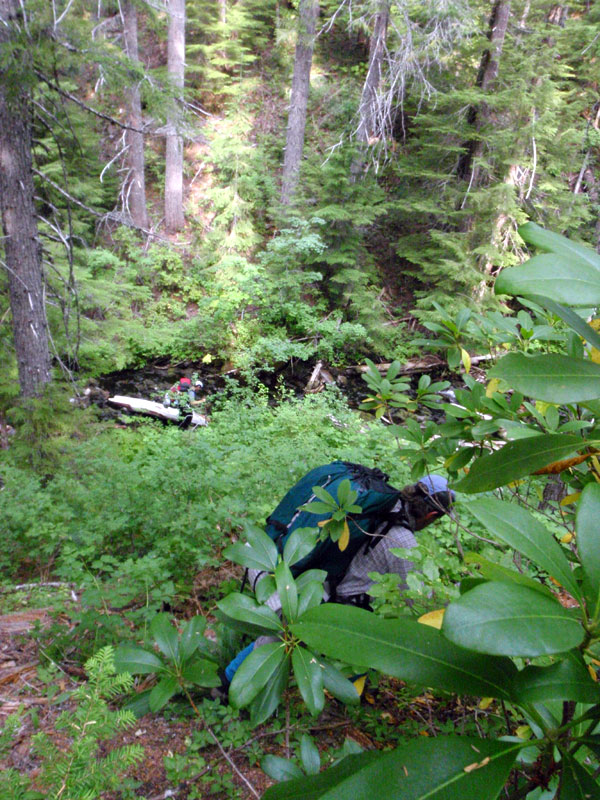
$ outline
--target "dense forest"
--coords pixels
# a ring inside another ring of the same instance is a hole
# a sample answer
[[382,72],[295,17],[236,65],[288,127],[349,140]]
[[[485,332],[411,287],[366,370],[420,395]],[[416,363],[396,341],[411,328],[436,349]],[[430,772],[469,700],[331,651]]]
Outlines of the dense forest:
[[[0,628],[0,795],[17,800],[163,800],[167,798],[366,799],[580,800],[600,796],[600,425],[600,191],[599,8],[594,2],[551,3],[540,0],[82,0],[0,0]],[[390,551],[412,565],[403,586],[394,572],[372,572],[368,607],[330,601],[327,565],[298,566],[321,551],[343,560],[362,529],[367,499],[354,479],[321,485],[294,506],[315,519],[276,545],[264,523],[286,492],[310,470],[334,461],[381,469],[409,509],[417,486],[449,485],[454,504],[431,527],[413,525],[417,545]],[[224,670],[244,648],[252,651],[226,682]],[[266,574],[260,583],[248,586],[247,569]]]

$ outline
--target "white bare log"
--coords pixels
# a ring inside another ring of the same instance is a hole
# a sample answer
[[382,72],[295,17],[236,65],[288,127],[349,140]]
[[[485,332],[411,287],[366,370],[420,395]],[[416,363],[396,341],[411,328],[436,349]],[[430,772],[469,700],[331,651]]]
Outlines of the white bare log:
[[[108,402],[115,406],[128,409],[132,411],[149,415],[176,422],[179,418],[179,410],[176,408],[167,407],[162,404],[163,403],[125,396],[114,396],[109,398]],[[192,422],[192,426],[207,426],[207,417],[193,411]]]

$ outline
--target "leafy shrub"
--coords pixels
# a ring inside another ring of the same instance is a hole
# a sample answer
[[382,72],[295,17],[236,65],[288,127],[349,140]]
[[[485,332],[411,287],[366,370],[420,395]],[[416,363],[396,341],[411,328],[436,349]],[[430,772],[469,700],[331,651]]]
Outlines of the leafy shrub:
[[[560,412],[548,432],[543,428],[546,420],[530,403],[528,410],[542,430],[532,430],[478,457],[455,489],[471,494],[481,493],[519,481],[536,472],[558,473],[576,466],[567,481],[580,491],[569,502],[577,502],[574,531],[561,538],[567,544],[574,536],[578,550],[565,551],[550,528],[517,503],[484,495],[469,504],[469,510],[491,535],[537,566],[540,575],[576,600],[568,609],[550,587],[520,571],[478,559],[482,571],[461,583],[460,596],[445,609],[441,631],[410,619],[379,620],[359,609],[333,605],[314,607],[290,627],[292,634],[328,657],[366,664],[403,680],[447,691],[497,698],[513,709],[514,718],[527,723],[514,728],[509,724],[508,736],[490,739],[451,735],[411,742],[385,754],[369,753],[351,757],[322,775],[289,781],[266,791],[267,800],[286,800],[300,791],[317,798],[340,792],[358,799],[370,797],[375,783],[380,792],[405,798],[445,793],[445,786],[467,798],[498,797],[514,765],[520,769],[508,797],[540,797],[540,779],[555,797],[570,798],[595,797],[598,793],[597,775],[587,768],[597,766],[600,693],[595,671],[600,644],[600,565],[596,538],[600,501],[594,457],[588,450],[597,444],[595,427],[577,425],[573,431],[559,432]],[[583,307],[600,301],[600,260],[595,253],[530,225],[521,232],[529,241],[550,252],[502,275],[495,290],[535,297],[535,302],[553,311],[594,348],[600,349],[600,336],[565,304]],[[595,413],[600,392],[600,368],[580,350],[569,355],[512,353],[502,358],[491,374],[524,394],[547,403],[561,403],[564,417],[578,423],[588,412]],[[537,295],[543,275],[546,298]],[[583,449],[583,456],[565,458]]]

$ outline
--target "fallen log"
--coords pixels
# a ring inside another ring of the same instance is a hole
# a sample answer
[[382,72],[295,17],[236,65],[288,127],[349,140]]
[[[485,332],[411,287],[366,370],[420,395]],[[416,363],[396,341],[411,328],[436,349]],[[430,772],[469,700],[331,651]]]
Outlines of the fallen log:
[[[133,412],[140,413],[156,417],[175,422],[179,420],[179,411],[177,408],[165,407],[162,403],[143,399],[116,395],[108,399],[109,403],[115,406],[127,409]],[[206,416],[193,411],[192,423],[192,427],[201,426],[205,426],[208,424]]]
[[[403,375],[426,372],[437,367],[448,367],[446,360],[438,356],[430,355],[420,359],[408,359],[401,367],[398,374]],[[346,371],[355,373],[364,373],[368,371],[368,365],[355,365],[346,367]],[[488,355],[474,356],[470,359],[473,366],[492,359],[493,355],[487,354]],[[391,361],[375,364],[378,371],[385,373],[391,365]]]

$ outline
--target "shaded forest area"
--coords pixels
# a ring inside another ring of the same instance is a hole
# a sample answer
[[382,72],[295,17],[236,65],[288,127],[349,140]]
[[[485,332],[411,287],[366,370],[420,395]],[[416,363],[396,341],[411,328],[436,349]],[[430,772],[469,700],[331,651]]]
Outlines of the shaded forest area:
[[[600,319],[598,5],[592,2],[437,0],[0,0],[0,585],[0,795],[18,800],[153,800],[206,798],[460,798],[464,800],[582,800],[597,796],[600,770],[600,567],[596,525],[600,508]],[[435,472],[447,476],[456,495],[454,512],[419,533],[417,546],[400,554],[415,566],[401,591],[395,574],[374,575],[370,610],[322,601],[324,573],[292,569],[322,539],[344,550],[357,499],[349,485],[317,502],[327,518],[299,531],[280,552],[264,532],[265,520],[289,488],[313,467],[337,460],[378,467],[400,488]],[[105,408],[109,387],[159,402],[181,375],[205,380],[199,408],[210,424],[189,430]],[[222,669],[258,636],[275,635],[251,653],[228,689]],[[248,566],[269,574],[256,596],[240,581]],[[279,616],[268,605],[267,586],[281,597]]]
[[[197,361],[206,356],[246,367],[314,357],[353,362],[366,353],[388,359],[411,354],[406,317],[430,315],[433,302],[490,307],[489,281],[504,267],[520,262],[525,252],[516,227],[529,219],[597,247],[596,6],[561,7],[543,3],[470,5],[466,3],[398,4],[234,3],[105,3],[29,4],[23,16],[19,3],[5,1],[2,14],[13,23],[3,27],[4,147],[20,142],[11,169],[19,162],[22,175],[4,169],[5,226],[19,225],[19,241],[37,242],[29,254],[7,252],[2,333],[6,383],[14,386],[13,356],[37,343],[45,350],[44,309],[36,308],[35,335],[26,321],[30,301],[45,296],[52,363],[75,377],[111,371],[161,356]],[[48,354],[42,354],[32,385],[49,380]],[[17,185],[25,193],[13,224],[7,214]],[[15,333],[11,335],[8,296],[14,304]],[[33,289],[27,299],[20,278]]]

